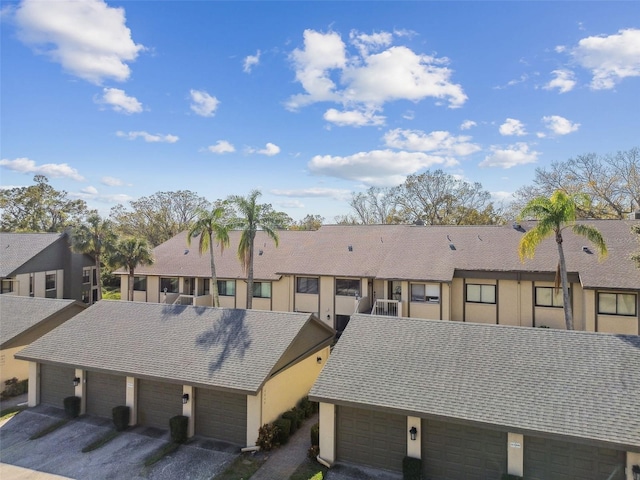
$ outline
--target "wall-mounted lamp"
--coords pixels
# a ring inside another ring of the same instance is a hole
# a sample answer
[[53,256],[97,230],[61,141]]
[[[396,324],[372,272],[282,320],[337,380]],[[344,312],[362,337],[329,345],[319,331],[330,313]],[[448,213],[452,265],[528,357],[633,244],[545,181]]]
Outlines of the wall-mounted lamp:
[[414,426],[413,425],[409,431],[411,440],[416,440],[418,431],[416,427]]
[[186,393],[182,395],[182,402],[183,404],[187,404],[189,400],[189,395],[190,394]]
[[640,480],[640,465],[633,465],[632,468],[632,472],[633,480]]
[[74,387],[80,386],[79,385],[81,381],[82,380],[78,377],[74,377],[73,382]]
[[322,357],[320,356],[319,355],[316,359],[316,360],[318,364],[322,363]]
[[329,314],[327,314],[327,318],[326,316],[327,320],[329,320],[331,319],[331,315]]

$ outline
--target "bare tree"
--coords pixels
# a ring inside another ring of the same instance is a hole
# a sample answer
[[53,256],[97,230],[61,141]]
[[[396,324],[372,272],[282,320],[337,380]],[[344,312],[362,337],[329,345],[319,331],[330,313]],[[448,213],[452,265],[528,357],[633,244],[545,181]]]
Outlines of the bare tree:
[[355,214],[355,217],[360,224],[386,224],[391,222],[394,203],[393,192],[391,188],[374,187],[372,186],[365,191],[367,192],[353,193],[349,204]]

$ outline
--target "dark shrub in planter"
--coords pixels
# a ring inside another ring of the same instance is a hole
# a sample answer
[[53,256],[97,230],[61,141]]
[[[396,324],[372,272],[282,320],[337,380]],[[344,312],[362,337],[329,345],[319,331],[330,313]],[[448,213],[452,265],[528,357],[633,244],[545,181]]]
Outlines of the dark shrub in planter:
[[259,434],[255,444],[260,447],[260,449],[265,451],[269,451],[275,448],[279,445],[278,440],[278,428],[273,424],[264,424],[259,430]]
[[286,444],[288,440],[290,435],[291,421],[288,419],[283,418],[279,418],[273,422],[274,426],[278,429],[277,440],[278,444],[282,445]]
[[311,426],[310,433],[311,441],[311,445],[319,445],[319,423],[315,423],[315,424]]
[[405,456],[403,460],[403,480],[422,480],[422,460],[413,457]]
[[308,449],[307,454],[308,458],[315,461],[319,454],[319,446],[317,445],[313,445]]
[[178,415],[170,418],[170,430],[171,438],[174,443],[183,443],[187,440],[188,434],[188,425],[189,417],[181,415]]
[[290,434],[293,435],[300,427],[302,423],[303,419],[299,410],[295,407],[290,410],[282,414],[281,417],[290,420],[291,424]]
[[80,413],[81,403],[81,398],[76,396],[71,396],[64,398],[63,403],[65,412],[69,417],[74,418],[78,417]]
[[124,431],[128,427],[130,419],[130,407],[125,405],[120,405],[112,408],[112,419],[117,431]]

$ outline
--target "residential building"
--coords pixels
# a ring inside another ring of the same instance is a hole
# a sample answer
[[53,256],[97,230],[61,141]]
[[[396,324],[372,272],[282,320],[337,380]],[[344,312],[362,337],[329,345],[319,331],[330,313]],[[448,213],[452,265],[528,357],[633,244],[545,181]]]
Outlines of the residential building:
[[[518,243],[533,222],[505,226],[424,226],[402,225],[324,226],[317,231],[281,231],[278,248],[263,232],[258,232],[255,245],[253,308],[265,310],[310,312],[341,333],[353,314],[370,313],[389,316],[565,329],[561,292],[553,287],[559,256],[554,238],[547,239],[539,246],[533,259],[522,262],[518,255]],[[640,247],[630,229],[638,220],[595,220],[586,222],[600,230],[608,247],[609,255],[601,261],[588,240],[565,229],[563,246],[568,270],[575,330],[640,335],[640,273],[629,256]],[[183,232],[154,249],[155,264],[135,268],[134,300],[149,302],[211,305],[209,257],[187,246],[187,235]],[[236,255],[240,232],[231,232],[231,245],[222,252],[215,250],[215,258],[221,307],[246,308],[246,276]],[[121,289],[126,299],[128,276],[121,270]]]
[[16,354],[16,358],[29,362],[29,406],[47,404],[62,407],[65,396],[81,397],[81,413],[110,417],[113,407],[124,404],[130,407],[130,424],[169,429],[169,419],[177,415],[189,416],[189,436],[197,434],[245,447],[255,446],[259,428],[293,407],[306,395],[328,358],[335,331],[310,314],[231,309],[102,300]]
[[634,480],[633,470],[640,468],[640,336],[607,334],[404,318],[395,319],[391,329],[388,316],[355,315],[350,322],[310,392],[310,399],[320,402],[320,459],[330,465],[336,462],[400,471],[405,456],[421,459],[423,476],[432,480],[464,479],[471,480],[497,479],[508,473],[529,480],[558,480],[571,477],[589,480]]
[[90,304],[97,300],[98,280],[96,276],[95,261],[91,256],[73,252],[69,233],[2,233],[0,235],[0,293],[43,298],[74,299]]
[[0,295],[0,312],[2,319],[0,331],[0,389],[4,389],[6,381],[15,378],[25,381],[28,377],[28,363],[23,361],[14,359],[14,355],[20,351],[26,346],[82,311],[86,308],[86,304],[74,300],[52,299],[11,295]]

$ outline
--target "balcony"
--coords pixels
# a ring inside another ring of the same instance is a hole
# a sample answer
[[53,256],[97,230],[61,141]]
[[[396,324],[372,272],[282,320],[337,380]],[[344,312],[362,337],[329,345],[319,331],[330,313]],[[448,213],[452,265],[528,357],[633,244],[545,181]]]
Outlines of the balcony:
[[398,317],[402,316],[402,302],[395,300],[380,299],[376,299],[371,312],[372,315]]

